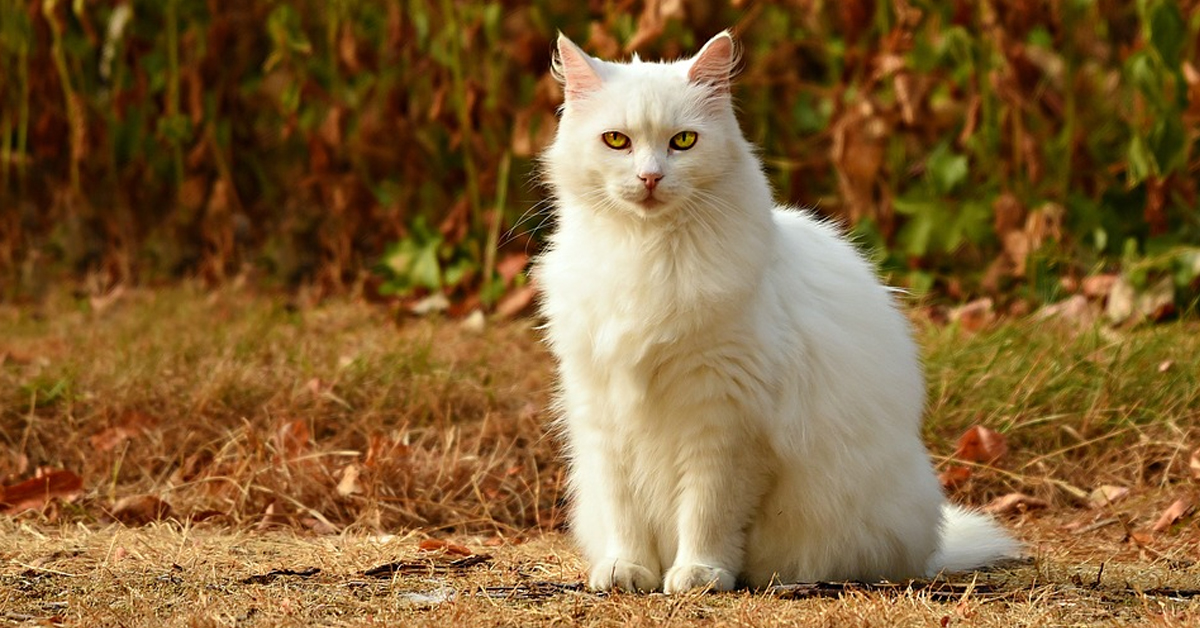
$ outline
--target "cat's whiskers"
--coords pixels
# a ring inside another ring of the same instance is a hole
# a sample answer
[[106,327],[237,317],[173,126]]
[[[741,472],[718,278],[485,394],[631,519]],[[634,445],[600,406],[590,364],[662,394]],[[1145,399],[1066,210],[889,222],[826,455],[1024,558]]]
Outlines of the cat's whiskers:
[[[552,219],[555,202],[555,198],[547,198],[538,201],[525,211],[511,227],[503,234],[498,243],[497,247],[503,247],[523,235],[534,236],[547,222]],[[518,231],[521,226],[533,220],[539,216],[543,217],[533,229]]]

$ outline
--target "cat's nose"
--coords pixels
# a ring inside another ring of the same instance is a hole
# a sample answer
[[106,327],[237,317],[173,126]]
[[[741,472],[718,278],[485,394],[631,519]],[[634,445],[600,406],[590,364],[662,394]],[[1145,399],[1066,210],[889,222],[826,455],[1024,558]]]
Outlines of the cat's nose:
[[653,191],[663,177],[663,174],[659,172],[650,172],[646,173],[639,173],[638,176],[643,182],[645,186],[648,190]]

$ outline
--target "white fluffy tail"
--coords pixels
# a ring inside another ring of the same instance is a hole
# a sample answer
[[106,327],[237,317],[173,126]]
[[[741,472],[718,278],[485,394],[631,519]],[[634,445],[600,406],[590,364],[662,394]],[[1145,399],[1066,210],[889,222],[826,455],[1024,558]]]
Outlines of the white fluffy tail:
[[1004,559],[1013,559],[1022,557],[1022,545],[990,517],[982,513],[951,504],[944,504],[942,512],[940,548],[929,561],[928,575],[933,576],[940,572],[957,572],[978,569]]

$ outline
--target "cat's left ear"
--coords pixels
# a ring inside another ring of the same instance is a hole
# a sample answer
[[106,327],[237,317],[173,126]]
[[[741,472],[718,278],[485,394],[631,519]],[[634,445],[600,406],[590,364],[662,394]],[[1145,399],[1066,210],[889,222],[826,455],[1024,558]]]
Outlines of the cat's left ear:
[[690,82],[710,85],[719,91],[728,92],[730,88],[733,73],[738,60],[738,53],[732,37],[729,31],[722,31],[707,42],[691,60],[688,75]]
[[565,99],[569,101],[584,98],[590,93],[600,88],[602,84],[602,79],[593,59],[573,42],[560,32],[558,36],[557,45],[558,54],[553,61],[552,70],[555,77],[563,84]]

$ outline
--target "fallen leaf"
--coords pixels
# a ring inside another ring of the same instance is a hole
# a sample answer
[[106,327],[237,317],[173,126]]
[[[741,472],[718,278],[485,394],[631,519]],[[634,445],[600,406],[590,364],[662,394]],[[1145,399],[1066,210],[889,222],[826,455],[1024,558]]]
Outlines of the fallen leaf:
[[469,315],[462,320],[460,327],[465,331],[472,334],[480,334],[484,332],[486,327],[486,317],[481,309],[473,309]]
[[1109,485],[1102,485],[1092,491],[1089,495],[1089,502],[1093,508],[1100,508],[1114,503],[1122,499],[1128,495],[1129,489],[1124,487]]
[[213,509],[206,509],[193,513],[189,518],[191,522],[198,523],[221,517],[228,517],[227,513]]
[[374,468],[388,461],[407,456],[410,450],[409,446],[384,435],[376,433],[371,435],[368,440],[368,448],[363,465],[367,468]]
[[89,442],[95,450],[102,453],[110,451],[128,440],[134,439],[144,434],[158,424],[158,419],[146,413],[134,410],[124,413],[118,423],[89,437]]
[[983,511],[993,514],[1005,514],[1022,513],[1029,510],[1046,508],[1049,504],[1044,500],[1021,493],[1016,492],[994,498],[989,504],[983,507]]
[[137,526],[165,519],[171,516],[172,509],[168,503],[152,495],[137,495],[123,498],[114,505],[111,512],[113,518],[128,526]]
[[993,299],[986,297],[967,303],[950,311],[950,320],[958,323],[961,329],[970,332],[980,331],[995,321],[996,317]]
[[[29,470],[29,460],[27,455],[20,453],[15,456],[11,461],[0,462],[0,484],[14,478],[24,475]],[[0,486],[0,497],[3,493],[3,488]]]
[[311,438],[311,434],[306,422],[300,418],[294,420],[281,422],[276,430],[275,437],[276,453],[286,459],[295,459],[307,451]]
[[1089,276],[1083,279],[1081,283],[1081,289],[1084,296],[1095,299],[1099,299],[1107,297],[1112,289],[1118,278],[1116,274],[1101,274]]
[[294,521],[293,517],[286,512],[275,502],[271,502],[264,510],[260,520],[255,524],[255,528],[260,531],[279,527],[285,527],[291,525]]
[[82,491],[82,479],[73,472],[65,470],[39,469],[33,478],[11,486],[0,487],[0,503],[5,514],[14,514],[33,509],[41,509],[53,499],[57,498],[66,501],[73,501]]
[[1077,535],[1089,533],[1113,525],[1120,524],[1122,520],[1115,517],[1101,518],[1097,515],[1090,518],[1090,520],[1080,520],[1063,525],[1061,529],[1065,530]]
[[1155,321],[1161,320],[1174,312],[1175,288],[1173,277],[1164,277],[1141,293],[1136,300],[1136,311],[1148,320]]
[[323,517],[304,517],[300,519],[300,523],[306,528],[320,535],[333,535],[339,532],[338,528],[322,516]]
[[1136,292],[1133,286],[1126,277],[1120,276],[1113,283],[1109,291],[1105,309],[1105,316],[1114,325],[1122,323],[1129,319],[1134,313],[1134,304],[1136,296]]
[[1129,532],[1127,539],[1128,541],[1140,547],[1146,547],[1153,541],[1153,537],[1149,534],[1142,532]]
[[958,441],[956,450],[952,457],[962,462],[979,463],[991,465],[999,461],[1007,452],[1006,438],[1000,433],[985,427],[976,425],[965,432]]
[[1096,315],[1086,297],[1077,294],[1063,301],[1043,307],[1036,315],[1038,320],[1045,320],[1055,318],[1085,326],[1091,325],[1096,319]]
[[464,546],[437,539],[423,539],[418,545],[418,550],[429,552],[438,551],[442,551],[449,554],[464,556],[472,556],[475,552]]
[[358,482],[361,471],[360,467],[356,464],[351,464],[343,469],[341,479],[336,488],[337,493],[344,497],[363,492]]
[[100,295],[93,295],[89,297],[89,302],[94,313],[102,313],[122,298],[125,291],[125,284],[120,284],[106,294]]
[[1152,532],[1160,533],[1165,531],[1192,511],[1194,506],[1191,500],[1185,497],[1176,500],[1164,510],[1157,521],[1151,528]]
[[496,316],[503,319],[512,318],[528,308],[533,303],[536,292],[535,288],[533,284],[528,284],[510,292],[497,304],[496,311]]
[[504,285],[510,285],[518,274],[524,270],[528,264],[530,257],[527,253],[522,252],[519,252],[508,255],[496,263],[496,271],[501,277]]
[[452,305],[447,297],[440,292],[436,292],[416,302],[409,308],[412,313],[418,316],[422,316],[445,311]]
[[971,477],[972,471],[970,468],[956,465],[947,468],[940,473],[938,477],[939,481],[943,488],[948,490],[959,487]]

